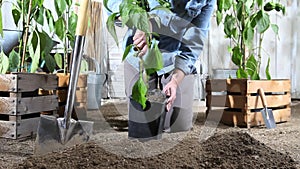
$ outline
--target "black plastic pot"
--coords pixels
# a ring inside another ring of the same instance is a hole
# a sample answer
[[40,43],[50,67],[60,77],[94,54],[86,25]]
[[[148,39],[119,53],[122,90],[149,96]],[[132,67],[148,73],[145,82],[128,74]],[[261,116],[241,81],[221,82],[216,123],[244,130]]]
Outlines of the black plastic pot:
[[143,110],[140,104],[135,101],[131,99],[130,100],[129,110],[128,131],[128,137],[131,139],[135,138],[141,141],[146,141],[154,139],[161,139],[162,137],[162,133],[164,128],[165,114],[166,116],[165,106],[166,102],[161,103],[157,102],[151,102],[151,103],[147,101],[147,106],[146,110]]

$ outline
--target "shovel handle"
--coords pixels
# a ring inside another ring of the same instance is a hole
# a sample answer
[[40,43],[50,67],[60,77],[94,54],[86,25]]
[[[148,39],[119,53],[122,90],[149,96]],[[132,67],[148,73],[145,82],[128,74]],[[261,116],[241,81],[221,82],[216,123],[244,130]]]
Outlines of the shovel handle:
[[78,19],[76,29],[76,34],[74,35],[79,35],[84,36],[86,33],[87,28],[88,12],[88,8],[90,0],[80,0],[80,6],[78,15]]
[[263,89],[261,88],[259,88],[258,91],[262,101],[263,106],[266,108],[267,106],[266,97]]

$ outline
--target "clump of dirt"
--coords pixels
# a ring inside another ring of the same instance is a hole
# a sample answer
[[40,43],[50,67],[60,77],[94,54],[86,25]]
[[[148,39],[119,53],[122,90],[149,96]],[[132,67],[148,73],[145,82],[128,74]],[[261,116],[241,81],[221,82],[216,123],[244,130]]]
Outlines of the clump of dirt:
[[207,168],[224,168],[228,169],[233,168],[247,168],[251,169],[264,168],[295,168],[296,163],[290,156],[276,151],[256,140],[245,132],[226,132],[224,133],[217,134],[202,143],[196,138],[187,138],[174,147],[163,153],[155,156],[144,158],[131,158],[111,153],[102,148],[95,142],[91,142],[75,146],[60,152],[54,152],[41,156],[32,156],[23,161],[23,163],[18,165],[16,168],[56,168],[87,168],[91,169],[106,168]]

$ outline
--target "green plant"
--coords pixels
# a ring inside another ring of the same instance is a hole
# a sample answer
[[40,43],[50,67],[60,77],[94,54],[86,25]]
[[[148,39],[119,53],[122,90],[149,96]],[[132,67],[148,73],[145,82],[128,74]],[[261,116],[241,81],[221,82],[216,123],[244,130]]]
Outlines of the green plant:
[[[153,38],[153,35],[158,35],[156,33],[151,31],[150,24],[149,24],[151,19],[156,20],[159,25],[158,17],[149,13],[150,9],[147,0],[123,0],[119,7],[119,11],[111,14],[108,18],[106,23],[108,30],[118,45],[118,40],[115,27],[115,22],[120,16],[122,24],[122,27],[126,26],[132,29],[138,29],[146,33],[146,37],[149,48],[149,50],[146,57],[140,57],[139,66],[139,78],[133,87],[132,92],[132,99],[141,104],[144,110],[146,106],[148,87],[147,78],[144,78],[143,73],[146,73],[147,77],[153,73],[161,69],[163,65],[162,55],[158,47],[158,42]],[[135,50],[135,55],[137,58],[140,51],[141,50],[132,44],[127,46],[124,52],[123,57],[123,61],[131,51]],[[104,6],[111,12],[107,5],[109,0],[104,0]],[[152,10],[158,9],[168,9],[163,6],[158,6]],[[161,0],[161,4],[162,3],[168,4],[166,2]]]
[[[44,5],[44,0],[17,0],[13,5],[12,12],[15,24],[17,25],[21,25],[22,35],[19,41],[19,45],[7,56],[2,52],[1,54],[0,67],[0,73],[19,71],[26,72],[35,72],[40,67],[46,66],[49,72],[54,72],[57,66],[61,69],[64,67],[65,72],[67,72],[68,62],[67,56],[72,50],[72,43],[74,45],[77,16],[72,10],[72,0],[58,0],[54,1],[56,15],[58,19],[54,19],[54,16],[51,10]],[[56,44],[53,40],[55,34],[58,37],[59,41],[63,46],[64,60],[62,58],[61,54],[57,53],[53,57],[50,52]]]
[[[231,53],[233,63],[238,66],[237,74],[237,78],[243,78],[260,79],[259,72],[260,72],[262,53],[262,42],[264,38],[264,34],[270,27],[277,36],[278,34],[278,25],[270,23],[270,16],[268,12],[274,10],[278,12],[285,14],[285,8],[282,4],[273,1],[267,2],[263,0],[217,0],[217,24],[223,23],[224,27],[224,32],[227,38],[231,39],[231,44],[228,48]],[[266,75],[267,79],[271,79],[269,71],[270,57],[266,67]],[[258,34],[258,44],[254,43],[255,34]]]

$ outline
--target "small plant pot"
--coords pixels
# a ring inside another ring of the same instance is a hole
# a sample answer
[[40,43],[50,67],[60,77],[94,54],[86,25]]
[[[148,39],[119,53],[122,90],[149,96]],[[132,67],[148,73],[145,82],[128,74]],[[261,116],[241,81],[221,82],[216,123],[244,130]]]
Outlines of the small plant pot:
[[146,141],[156,139],[161,139],[164,126],[165,117],[166,113],[165,109],[166,101],[162,103],[158,102],[151,102],[147,101],[147,106],[146,110],[143,110],[140,104],[130,98],[129,110],[128,131],[128,135],[129,139],[137,139],[140,141]]

